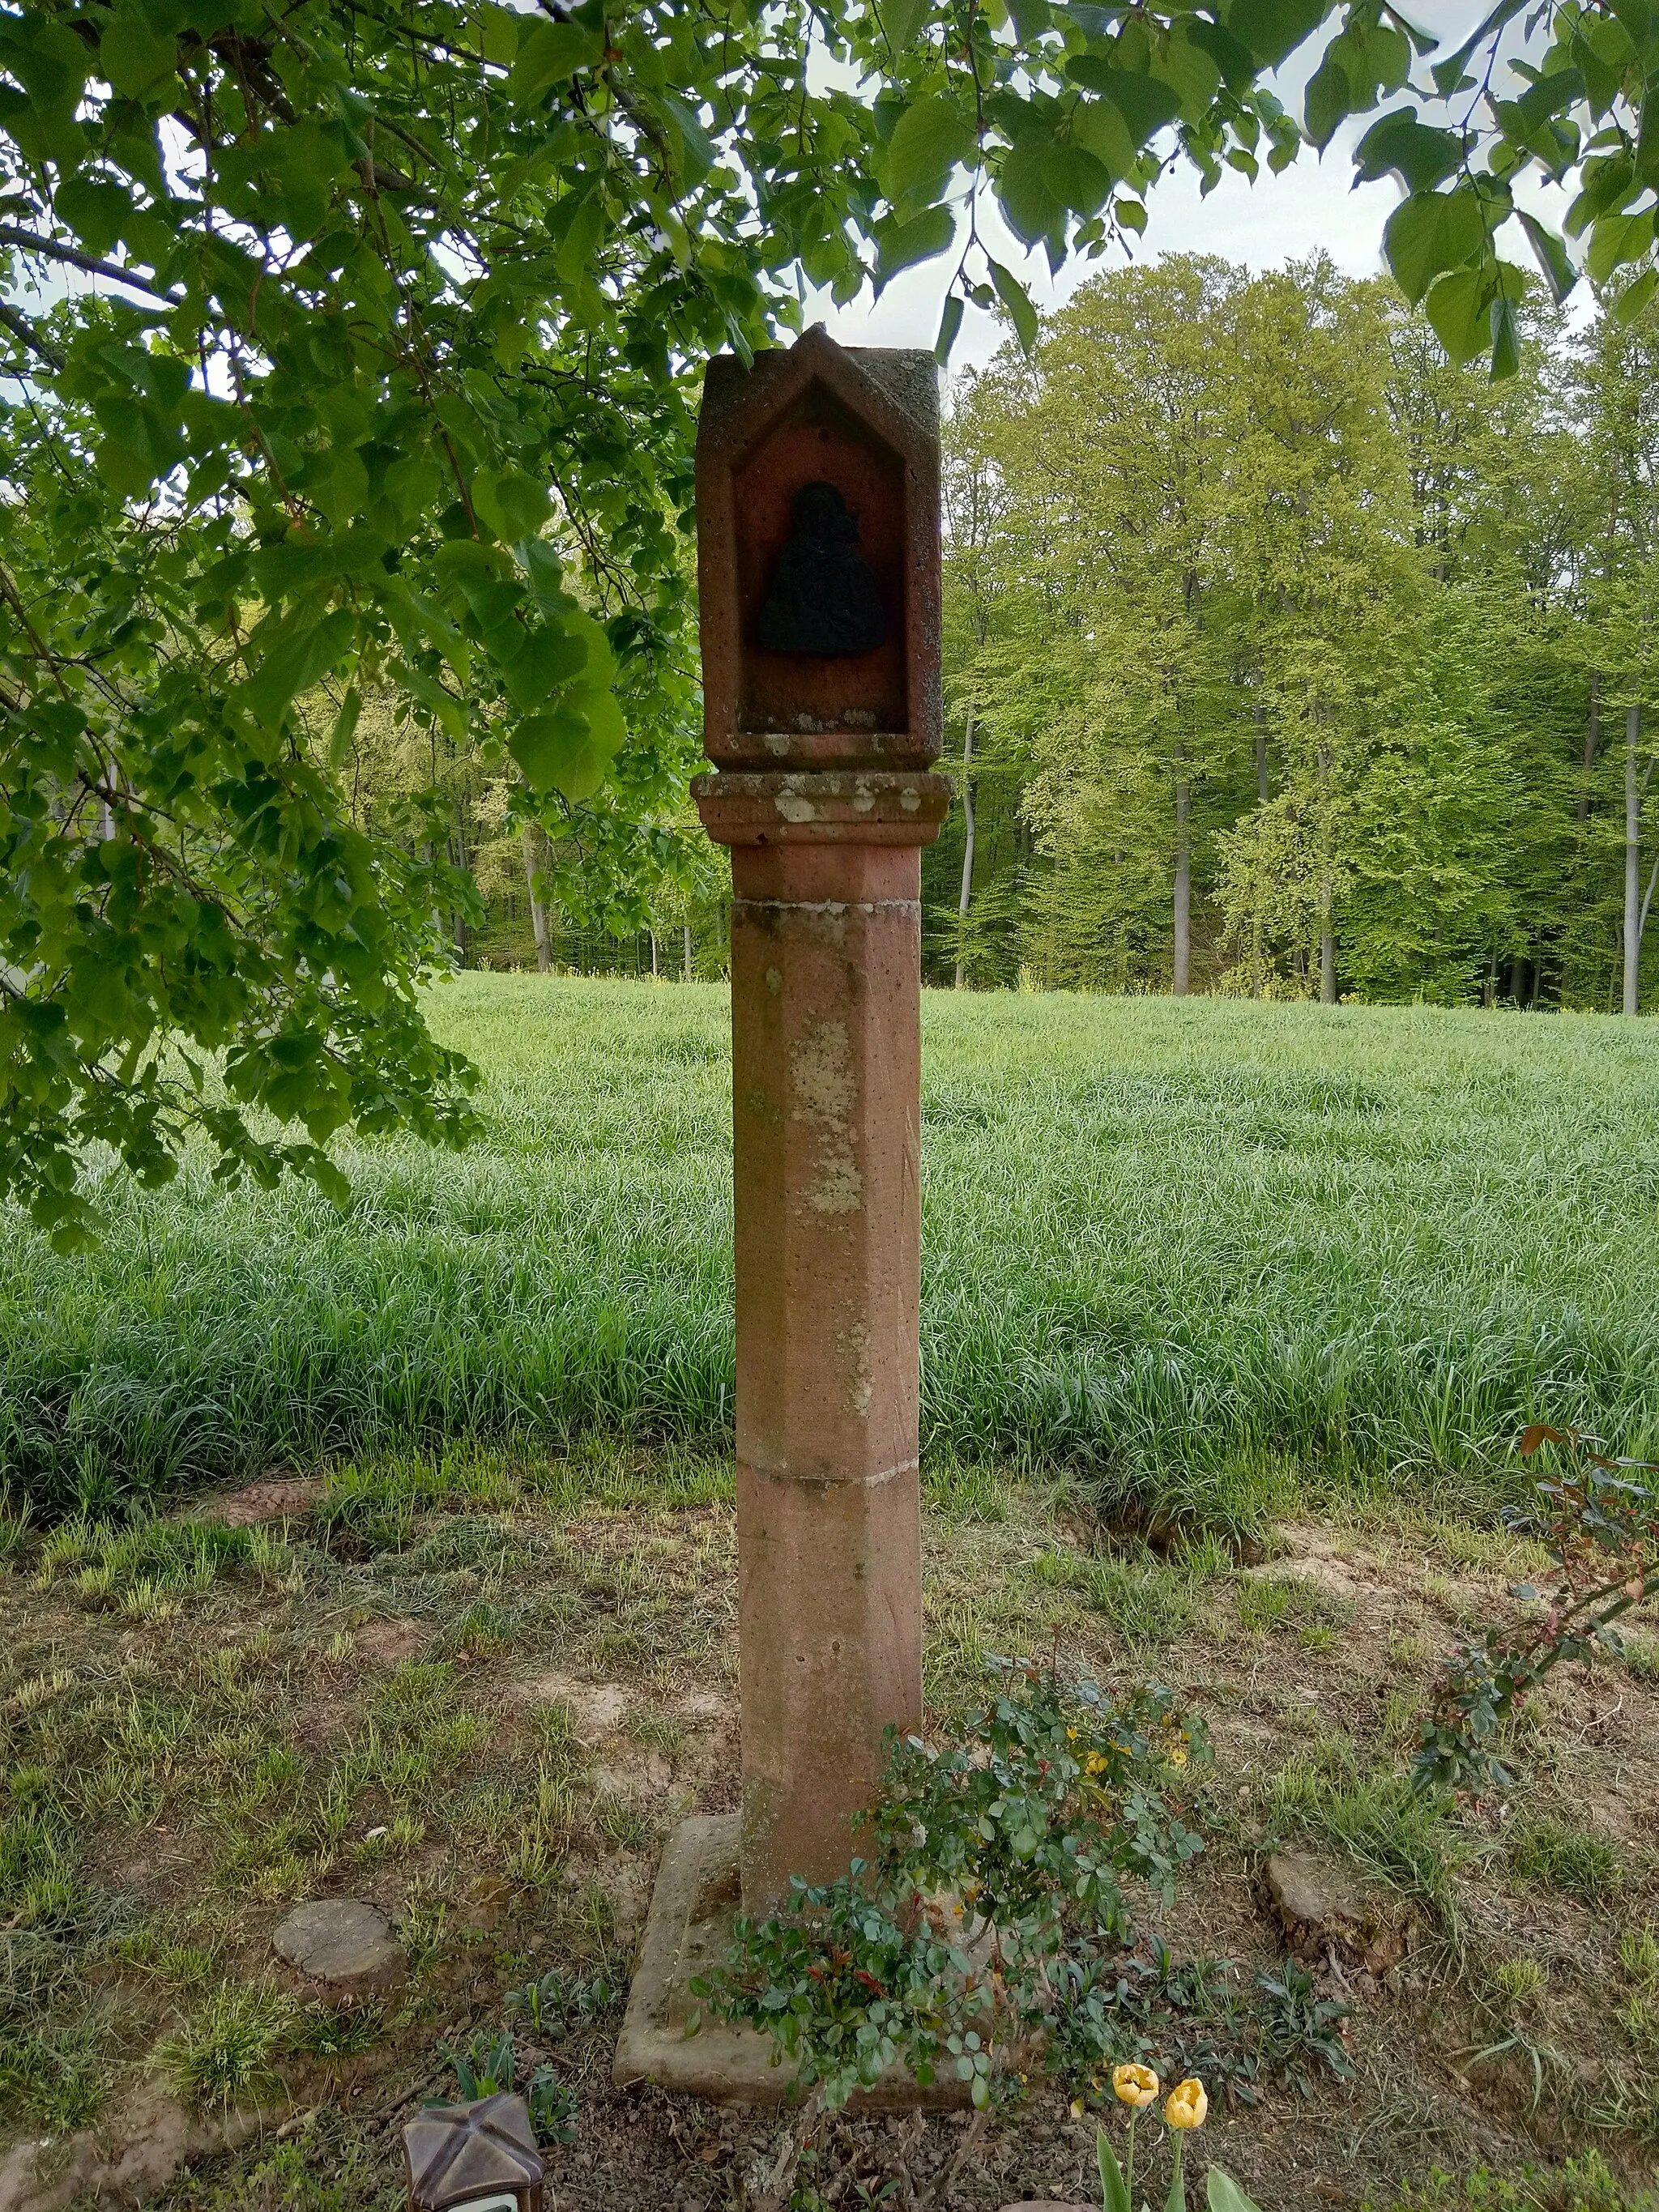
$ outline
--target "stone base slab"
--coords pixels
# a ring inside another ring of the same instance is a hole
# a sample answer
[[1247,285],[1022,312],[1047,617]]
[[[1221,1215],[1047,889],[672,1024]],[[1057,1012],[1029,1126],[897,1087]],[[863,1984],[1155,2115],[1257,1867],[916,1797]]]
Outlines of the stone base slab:
[[[672,2092],[737,2105],[783,2104],[789,2097],[793,2074],[787,2064],[773,2065],[771,2041],[754,2030],[703,2019],[694,2034],[685,2029],[701,2007],[689,1989],[691,1979],[724,1964],[740,1906],[738,1815],[692,1815],[675,1826],[664,1852],[612,2069],[613,2082],[621,2088],[648,2081]],[[855,2094],[851,2107],[866,2111],[964,2110],[970,2105],[967,2085],[942,2076],[926,2087],[895,2067],[870,2091]]]

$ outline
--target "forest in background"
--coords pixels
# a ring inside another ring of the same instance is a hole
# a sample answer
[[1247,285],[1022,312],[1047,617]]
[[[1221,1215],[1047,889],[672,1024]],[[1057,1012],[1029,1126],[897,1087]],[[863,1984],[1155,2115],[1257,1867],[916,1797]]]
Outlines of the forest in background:
[[[1012,338],[986,369],[955,380],[945,426],[947,758],[960,799],[924,865],[927,973],[934,984],[1637,1009],[1659,988],[1659,930],[1647,928],[1659,866],[1653,582],[1659,538],[1659,335],[1604,307],[1577,319],[1529,299],[1522,373],[1495,384],[1482,364],[1458,368],[1389,280],[1349,280],[1323,258],[1259,276],[1210,257],[1172,257],[1097,277],[1043,322],[1029,356]],[[463,963],[675,976],[724,972],[729,872],[682,798],[630,822],[627,806],[570,808],[568,840],[524,823],[501,770],[482,775],[471,749],[368,701],[340,762],[363,823],[395,827],[405,792],[430,838],[434,792],[453,807],[452,861],[475,874],[482,905],[453,919]],[[701,763],[690,728],[676,790]]]
[[1177,257],[1095,279],[1044,324],[1029,358],[1012,345],[956,387],[947,441],[947,672],[960,804],[925,867],[933,976],[972,984],[1636,1009],[1659,982],[1650,915],[1656,877],[1654,561],[1659,503],[1659,337],[1605,307],[1577,319],[1531,300],[1523,369],[1506,383],[1449,362],[1430,323],[1388,281],[1350,281],[1323,258],[1256,277],[1216,258]]

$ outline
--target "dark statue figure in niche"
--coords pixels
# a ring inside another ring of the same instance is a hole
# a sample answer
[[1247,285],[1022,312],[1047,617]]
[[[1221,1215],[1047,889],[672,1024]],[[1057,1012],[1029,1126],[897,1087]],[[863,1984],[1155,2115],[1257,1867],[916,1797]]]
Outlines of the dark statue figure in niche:
[[827,657],[865,655],[882,644],[889,635],[886,612],[860,548],[858,514],[848,511],[842,492],[832,483],[817,480],[802,486],[792,501],[790,533],[778,556],[756,629],[756,642],[766,651]]

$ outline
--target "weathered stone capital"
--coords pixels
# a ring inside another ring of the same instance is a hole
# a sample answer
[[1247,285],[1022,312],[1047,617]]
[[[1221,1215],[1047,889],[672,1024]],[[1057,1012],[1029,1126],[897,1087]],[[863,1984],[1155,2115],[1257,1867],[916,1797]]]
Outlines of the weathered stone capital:
[[826,845],[922,846],[935,841],[953,793],[952,781],[945,775],[917,769],[795,770],[782,771],[723,771],[694,778],[690,790],[710,840],[729,846]]

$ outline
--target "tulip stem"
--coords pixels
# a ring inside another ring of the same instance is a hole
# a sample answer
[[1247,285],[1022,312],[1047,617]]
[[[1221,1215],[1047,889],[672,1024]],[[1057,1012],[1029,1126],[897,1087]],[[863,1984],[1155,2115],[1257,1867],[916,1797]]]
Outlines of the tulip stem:
[[1133,2208],[1135,2134],[1137,2114],[1135,2108],[1132,2106],[1129,2112],[1126,2187],[1126,2192],[1132,2212]]

